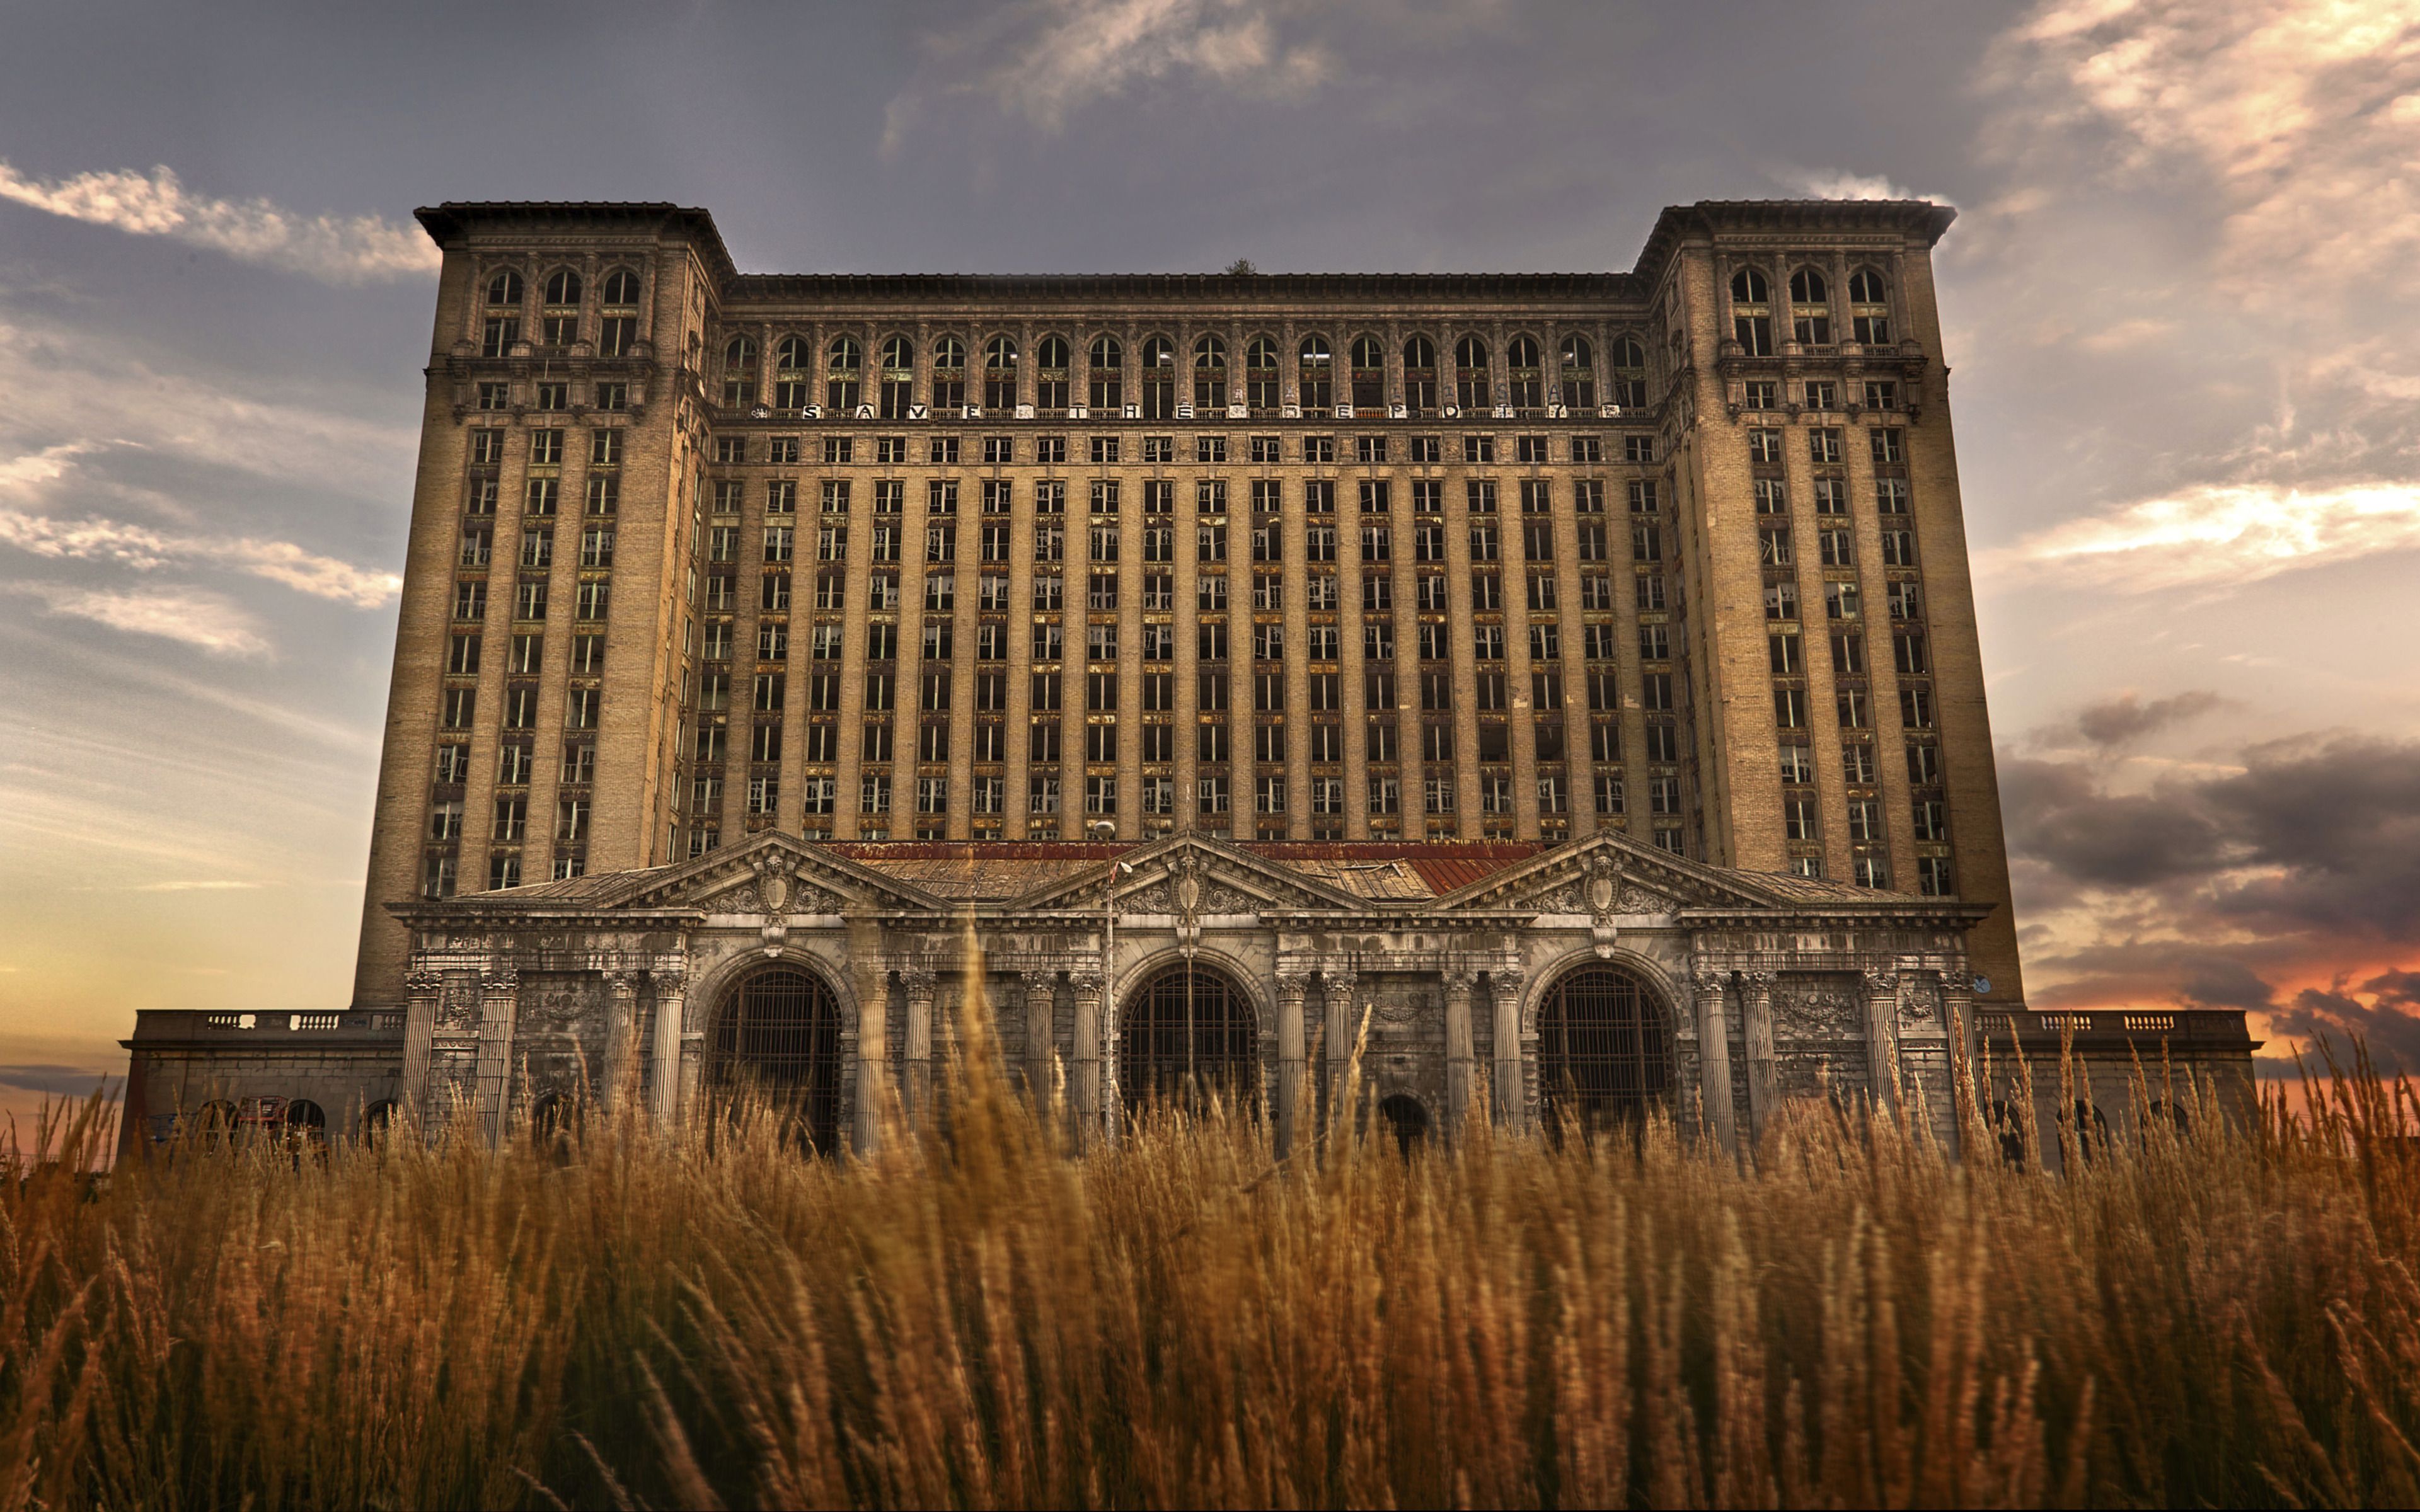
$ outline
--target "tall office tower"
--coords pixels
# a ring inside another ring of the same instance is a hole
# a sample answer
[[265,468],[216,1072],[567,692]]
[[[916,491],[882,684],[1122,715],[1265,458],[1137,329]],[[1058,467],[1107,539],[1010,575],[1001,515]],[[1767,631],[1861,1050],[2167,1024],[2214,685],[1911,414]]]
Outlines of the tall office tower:
[[1707,203],[1665,211],[1632,273],[998,277],[740,274],[704,211],[654,204],[446,204],[419,217],[444,250],[357,988],[364,1002],[396,997],[406,937],[389,904],[681,860],[762,827],[840,841],[1141,839],[1187,828],[1241,840],[1553,842],[1606,826],[1703,861],[1995,904],[1972,947],[1995,1000],[2022,995],[1929,255],[1953,212],[1923,203]]

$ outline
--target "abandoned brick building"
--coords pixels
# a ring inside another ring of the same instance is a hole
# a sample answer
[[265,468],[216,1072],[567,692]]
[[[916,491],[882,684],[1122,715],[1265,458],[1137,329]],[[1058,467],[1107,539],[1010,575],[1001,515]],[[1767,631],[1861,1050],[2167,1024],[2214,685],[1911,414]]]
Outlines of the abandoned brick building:
[[1749,1136],[1793,1097],[1870,1093],[1948,1112],[1954,1033],[2053,1045],[2061,1030],[2111,1072],[2095,1104],[2044,1112],[2117,1122],[2133,1053],[2241,1080],[2249,1048],[2240,1012],[2034,1014],[2024,1004],[1930,260],[1953,212],[1920,202],[1755,202],[1667,208],[1629,273],[1003,276],[743,274],[703,210],[643,204],[448,204],[419,214],[444,253],[353,1003],[327,1013],[143,1013],[132,1041],[131,1144],[196,1113],[341,1132],[460,1095],[489,1119],[594,1082],[671,1117],[739,1082],[786,1089],[823,1145],[871,1137],[876,1093],[927,1083],[970,985],[1023,1075],[1062,1076],[1078,1117],[1104,1122],[1191,1075],[1240,1086],[1289,1133],[1366,1016],[1373,1092],[1401,1129],[1450,1128],[1477,1107],[1517,1126],[1673,1105],[1726,1141]]

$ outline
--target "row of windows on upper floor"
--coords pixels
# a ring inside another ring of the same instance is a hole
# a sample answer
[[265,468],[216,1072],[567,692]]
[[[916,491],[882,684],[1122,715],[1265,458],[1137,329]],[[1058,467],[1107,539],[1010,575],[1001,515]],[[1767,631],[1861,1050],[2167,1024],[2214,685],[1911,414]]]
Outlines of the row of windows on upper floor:
[[[1775,352],[1776,314],[1770,280],[1761,269],[1746,266],[1735,271],[1730,282],[1733,336],[1746,356],[1769,356]],[[1790,339],[1804,347],[1828,347],[1834,344],[1835,313],[1828,278],[1815,267],[1800,265],[1788,276]],[[1870,347],[1887,346],[1891,340],[1891,318],[1887,284],[1879,270],[1861,266],[1847,280],[1850,340]]]
[[[572,309],[583,304],[587,287],[581,272],[565,266],[546,273],[539,285],[543,293],[542,306],[549,309]],[[640,301],[642,284],[638,271],[626,266],[610,269],[597,282],[603,308],[634,310]],[[528,286],[520,271],[504,268],[491,273],[486,286],[486,304],[490,310],[519,308],[524,304]]]
[[[1281,465],[1293,459],[1307,465],[1335,465],[1339,459],[1339,438],[1333,435],[1300,435],[1296,457],[1288,459],[1282,435],[1248,436],[1248,461],[1259,465]],[[770,436],[761,455],[752,455],[748,436],[716,437],[713,460],[719,465],[802,465],[801,437]],[[1025,462],[1044,466],[1066,466],[1070,455],[1067,436],[1033,436]],[[1392,462],[1396,437],[1379,435],[1352,437],[1356,465],[1381,465]],[[1575,464],[1603,464],[1608,459],[1604,437],[1592,434],[1569,435],[1563,459]],[[1440,435],[1403,437],[1404,460],[1413,465],[1442,465],[1446,453]],[[1497,436],[1469,433],[1460,437],[1460,456],[1464,464],[1495,465],[1498,457]],[[1652,465],[1658,457],[1654,436],[1636,433],[1620,436],[1618,460],[1630,465]],[[982,465],[1013,466],[1020,460],[1015,436],[979,437]],[[882,466],[909,466],[913,451],[908,436],[876,436],[873,460]],[[1544,434],[1513,437],[1512,460],[1525,466],[1551,462],[1551,439]],[[1224,465],[1231,461],[1230,436],[1195,435],[1192,450],[1195,464]],[[926,437],[925,460],[928,465],[961,465],[964,454],[961,436]],[[1114,435],[1088,437],[1087,458],[1092,465],[1118,465],[1125,456],[1124,437]],[[1140,460],[1145,465],[1176,463],[1178,453],[1175,436],[1141,436]],[[821,459],[825,466],[851,465],[858,458],[854,436],[821,437]]]
[[[1299,338],[1290,385],[1279,338],[1265,332],[1248,339],[1243,351],[1241,401],[1253,409],[1326,409],[1342,401],[1374,409],[1392,402],[1421,411],[1439,408],[1439,393],[1450,392],[1462,409],[1538,409],[1552,403],[1584,409],[1599,405],[1597,354],[1589,337],[1573,332],[1561,338],[1559,367],[1549,382],[1539,338],[1523,332],[1506,342],[1504,376],[1496,378],[1488,340],[1469,333],[1451,343],[1451,366],[1440,367],[1438,344],[1419,333],[1403,343],[1401,390],[1390,398],[1387,349],[1374,334],[1353,337],[1341,390],[1335,349],[1324,333]],[[819,364],[826,406],[845,410],[860,405],[865,393],[865,359],[857,336],[838,335],[818,358],[807,337],[791,334],[774,342],[768,398],[778,409],[802,409],[811,405]],[[1127,347],[1120,337],[1104,332],[1091,339],[1079,390],[1070,340],[1054,332],[1036,341],[1033,405],[1042,409],[1067,409],[1080,392],[1091,408],[1115,411],[1126,406]],[[1165,333],[1141,340],[1134,402],[1146,410],[1176,402],[1179,347]],[[982,353],[981,404],[1004,411],[1021,403],[1019,342],[1003,332],[986,339]],[[933,409],[956,409],[969,403],[969,347],[954,334],[933,341],[928,374]],[[875,382],[880,402],[904,408],[916,384],[919,352],[914,337],[894,332],[878,341]],[[1646,347],[1626,333],[1612,342],[1604,402],[1641,409],[1648,404]],[[1192,351],[1193,404],[1222,409],[1232,403],[1228,339],[1214,333],[1198,337]],[[722,403],[735,409],[754,405],[764,377],[754,338],[735,334],[723,347]]]

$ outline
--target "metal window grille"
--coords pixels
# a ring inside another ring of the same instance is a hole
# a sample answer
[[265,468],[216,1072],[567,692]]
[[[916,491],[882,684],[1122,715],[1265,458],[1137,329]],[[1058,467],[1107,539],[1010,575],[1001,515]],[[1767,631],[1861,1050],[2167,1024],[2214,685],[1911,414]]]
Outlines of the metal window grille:
[[1244,1104],[1256,1101],[1258,1087],[1258,1028],[1249,998],[1222,975],[1203,968],[1179,965],[1158,973],[1122,1003],[1119,1059],[1120,1090],[1125,1105],[1134,1111],[1163,1101],[1196,1108],[1212,1091]]
[[840,1104],[840,1014],[831,992],[817,980],[797,970],[777,969],[755,974],[732,991],[713,1021],[706,1070],[707,1088],[726,1108],[743,1098],[762,1098],[820,1152],[836,1150]]
[[1549,1130],[1559,1132],[1567,1116],[1584,1135],[1642,1119],[1649,1108],[1668,1099],[1674,1082],[1669,1018],[1634,975],[1615,967],[1591,965],[1562,979],[1548,996],[1540,1020],[1540,1066],[1542,1093]]

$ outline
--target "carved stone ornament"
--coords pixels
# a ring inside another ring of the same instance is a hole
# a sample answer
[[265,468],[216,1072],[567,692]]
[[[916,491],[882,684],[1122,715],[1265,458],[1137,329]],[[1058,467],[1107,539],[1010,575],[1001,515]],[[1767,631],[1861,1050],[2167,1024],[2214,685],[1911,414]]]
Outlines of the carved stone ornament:
[[922,998],[929,1003],[937,991],[938,975],[930,970],[910,969],[900,971],[899,976],[903,988],[910,999]]
[[1699,969],[1692,973],[1691,980],[1697,994],[1701,996],[1718,996],[1723,993],[1728,983],[1729,973],[1709,969]]
[[1774,1007],[1776,1031],[1784,1038],[1798,1041],[1851,1041],[1861,1035],[1864,1010],[1844,976],[1792,974],[1782,977],[1775,989]]
[[1618,931],[1614,918],[1621,892],[1620,879],[1611,856],[1600,851],[1591,860],[1587,891],[1591,918],[1590,931],[1594,953],[1601,959],[1610,959],[1617,942]]
[[466,1029],[475,1026],[479,1017],[478,992],[471,982],[448,980],[441,990],[436,1015],[436,1023],[439,1027],[449,1029]]
[[1898,995],[1901,982],[1900,974],[1894,968],[1869,969],[1863,975],[1869,995],[1878,998]]
[[421,969],[409,972],[404,979],[404,987],[408,995],[414,996],[436,994],[442,990],[443,983],[442,974],[432,970]]
[[1201,932],[1200,916],[1203,891],[1198,857],[1188,850],[1177,857],[1172,889],[1180,953],[1189,961],[1198,950]]

